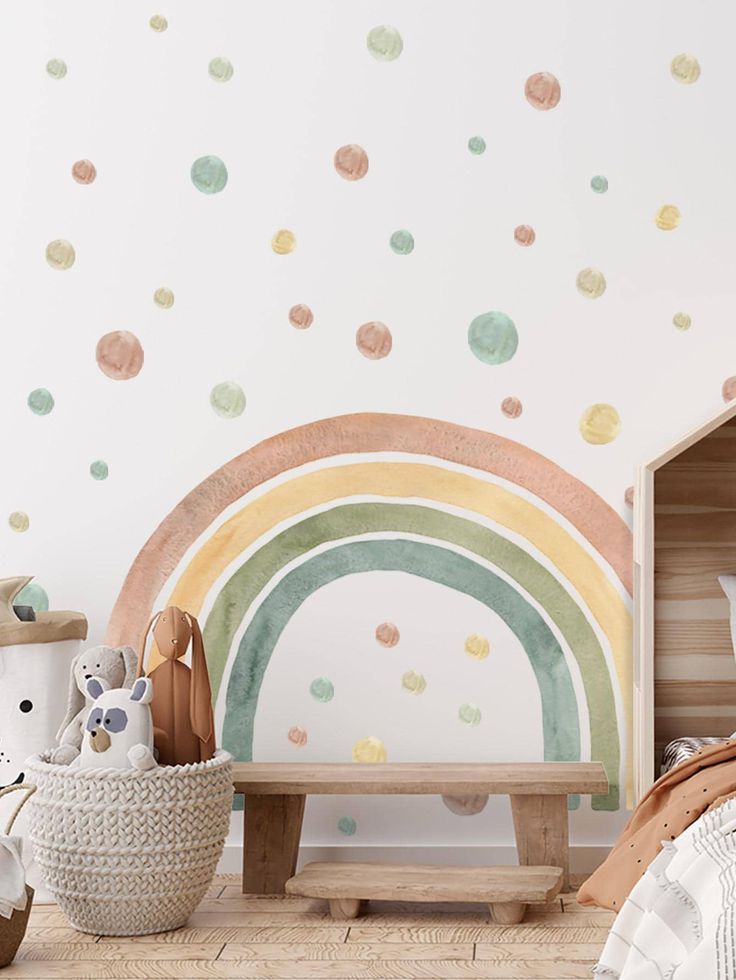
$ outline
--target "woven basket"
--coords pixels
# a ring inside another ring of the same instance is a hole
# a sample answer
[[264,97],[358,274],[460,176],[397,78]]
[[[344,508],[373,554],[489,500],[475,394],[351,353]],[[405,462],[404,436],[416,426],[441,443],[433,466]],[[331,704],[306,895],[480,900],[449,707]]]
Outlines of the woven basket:
[[233,792],[230,754],[219,750],[213,759],[203,763],[156,768],[146,772],[114,769],[76,769],[48,763],[46,755],[32,757],[27,764],[28,779],[36,783],[38,790],[29,804],[29,836],[45,881],[63,911],[78,930],[99,935],[141,935],[171,930],[184,925],[210,885],[228,832]]
[[[27,901],[24,910],[14,910],[10,918],[0,917],[0,968],[6,967],[12,962],[25,935],[33,900],[34,890],[26,884]],[[8,786],[0,790],[0,797],[4,796],[17,790],[25,790],[27,795],[21,800],[12,813],[7,824],[6,834],[10,835],[15,820],[23,806],[36,790],[34,786],[22,783]]]

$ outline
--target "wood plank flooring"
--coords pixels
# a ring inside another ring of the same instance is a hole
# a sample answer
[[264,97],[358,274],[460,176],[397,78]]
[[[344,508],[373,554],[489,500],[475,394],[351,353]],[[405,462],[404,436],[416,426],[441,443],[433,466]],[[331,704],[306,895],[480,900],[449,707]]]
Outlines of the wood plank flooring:
[[2,971],[2,979],[27,978],[34,980],[106,980],[113,977],[123,980],[192,980],[226,978],[277,980],[365,980],[411,978],[415,980],[481,980],[572,980],[587,978],[600,953],[614,916],[609,912],[580,908],[572,895],[561,895],[543,908],[530,909],[526,921],[516,926],[493,925],[484,906],[465,904],[432,905],[372,902],[366,916],[347,924],[334,923],[323,900],[282,896],[242,896],[237,877],[219,877],[185,928],[173,932],[131,939],[88,936],[75,931],[55,906],[34,907],[26,937],[14,964]]

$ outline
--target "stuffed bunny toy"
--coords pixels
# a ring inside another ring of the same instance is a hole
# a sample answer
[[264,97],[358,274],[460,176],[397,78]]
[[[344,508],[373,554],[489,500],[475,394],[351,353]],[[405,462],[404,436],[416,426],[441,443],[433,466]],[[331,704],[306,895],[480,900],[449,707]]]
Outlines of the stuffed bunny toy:
[[[196,618],[176,607],[171,606],[156,614],[151,621],[144,637],[138,664],[138,675],[143,675],[146,637],[152,626],[154,639],[164,661],[148,673],[154,692],[152,707],[155,744],[159,765],[180,765],[205,761],[213,757],[215,750],[214,721],[211,700],[211,691],[201,632]],[[191,669],[181,661],[192,642]]]
[[50,761],[56,764],[70,764],[79,754],[90,701],[87,688],[87,681],[94,676],[105,681],[110,688],[132,688],[136,676],[137,660],[134,649],[128,646],[118,647],[97,646],[78,654],[72,662],[69,679],[69,688],[67,712],[57,735],[58,746],[51,752]]
[[86,682],[87,694],[93,701],[91,709],[87,712],[80,755],[74,764],[80,768],[105,768],[149,770],[157,766],[153,754],[153,726],[150,707],[154,689],[149,678],[138,678],[131,689],[111,688],[103,678],[93,677]]

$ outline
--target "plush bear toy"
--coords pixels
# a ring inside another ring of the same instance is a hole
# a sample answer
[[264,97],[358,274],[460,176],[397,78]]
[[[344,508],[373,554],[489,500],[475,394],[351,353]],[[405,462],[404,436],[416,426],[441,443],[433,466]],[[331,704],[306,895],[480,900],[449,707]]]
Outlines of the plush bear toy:
[[138,678],[131,690],[120,688],[111,689],[103,678],[93,677],[87,681],[87,695],[95,701],[87,715],[80,756],[73,763],[81,768],[108,768],[149,770],[157,765],[153,755],[153,726],[151,716],[150,703],[153,697],[153,688],[149,678]]
[[67,713],[57,734],[58,746],[51,752],[50,761],[56,764],[69,764],[79,755],[83,734],[83,729],[91,702],[87,693],[87,681],[93,676],[105,681],[110,688],[131,688],[136,677],[137,657],[132,647],[117,647],[97,646],[78,654],[74,659],[70,669]]

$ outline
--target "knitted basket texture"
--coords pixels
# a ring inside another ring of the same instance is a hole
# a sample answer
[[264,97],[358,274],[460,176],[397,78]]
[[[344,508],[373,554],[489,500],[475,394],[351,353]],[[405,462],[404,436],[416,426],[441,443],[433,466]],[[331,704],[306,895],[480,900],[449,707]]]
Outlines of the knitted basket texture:
[[75,929],[98,935],[131,936],[168,931],[184,925],[211,883],[228,831],[233,794],[231,764],[232,756],[221,750],[212,759],[203,763],[157,768],[144,772],[127,769],[78,769],[48,763],[48,754],[32,757],[27,764],[27,779],[38,786],[27,807],[29,836],[46,884]]

